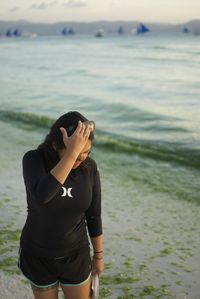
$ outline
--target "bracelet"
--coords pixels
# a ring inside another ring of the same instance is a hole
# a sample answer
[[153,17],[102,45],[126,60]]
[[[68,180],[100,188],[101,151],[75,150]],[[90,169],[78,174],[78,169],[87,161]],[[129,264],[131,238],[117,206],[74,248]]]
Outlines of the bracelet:
[[94,251],[94,253],[103,253],[103,251]]

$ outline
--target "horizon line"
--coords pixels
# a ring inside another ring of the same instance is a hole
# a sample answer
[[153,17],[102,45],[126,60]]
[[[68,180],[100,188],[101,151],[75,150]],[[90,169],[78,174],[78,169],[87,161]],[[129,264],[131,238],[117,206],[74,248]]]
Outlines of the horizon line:
[[104,20],[86,21],[68,21],[70,20],[64,21],[47,22],[35,21],[31,21],[23,19],[13,20],[4,20],[0,19],[0,22],[23,22],[37,24],[50,24],[65,23],[71,23],[69,22],[76,23],[89,23],[106,22],[111,22],[109,23],[118,22],[122,22],[126,23],[135,22],[142,23],[140,22],[149,23],[153,23],[153,24],[157,23],[162,24],[166,24],[177,25],[187,23],[189,22],[200,21],[200,19],[188,19],[190,20],[175,23],[168,21],[148,21],[130,20]]

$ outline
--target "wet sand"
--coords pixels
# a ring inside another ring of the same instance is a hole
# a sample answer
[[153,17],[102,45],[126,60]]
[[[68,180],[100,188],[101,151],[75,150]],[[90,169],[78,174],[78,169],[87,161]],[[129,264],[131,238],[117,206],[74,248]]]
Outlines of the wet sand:
[[[199,233],[200,209],[197,203],[179,200],[174,196],[169,197],[169,193],[152,190],[151,186],[145,185],[141,186],[141,182],[136,180],[130,175],[130,171],[134,173],[130,166],[120,164],[119,154],[107,153],[103,155],[101,151],[95,148],[93,156],[98,163],[100,169],[102,185],[102,200],[105,258],[105,271],[101,278],[101,298],[114,298],[118,299],[139,298],[147,298],[200,299],[200,289],[198,285],[200,274],[200,242]],[[5,299],[33,298],[31,291],[25,279],[21,277],[16,265],[20,233],[26,218],[26,201],[21,169],[21,159],[24,152],[35,147],[43,139],[43,135],[39,135],[36,131],[28,131],[17,127],[13,133],[11,124],[1,123],[1,140],[6,140],[2,144],[0,153],[1,163],[0,181],[1,187],[0,191],[1,195],[0,206],[1,206],[0,225],[1,229],[0,246],[1,257],[0,262],[1,279],[0,298]],[[9,280],[16,284],[21,283],[20,287],[15,289],[14,295]],[[10,143],[6,137],[10,135]],[[123,181],[121,174],[123,170]]]

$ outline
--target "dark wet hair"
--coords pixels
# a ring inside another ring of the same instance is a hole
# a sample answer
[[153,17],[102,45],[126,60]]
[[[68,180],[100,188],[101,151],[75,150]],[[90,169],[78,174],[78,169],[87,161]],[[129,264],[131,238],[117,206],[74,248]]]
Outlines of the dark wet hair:
[[[50,129],[49,133],[46,136],[44,140],[38,147],[38,149],[42,151],[44,156],[46,168],[47,171],[49,171],[58,163],[60,159],[57,151],[53,149],[52,143],[55,142],[57,150],[60,150],[65,148],[65,146],[63,142],[62,131],[61,133],[60,127],[61,127],[65,128],[69,137],[73,134],[77,127],[78,123],[79,120],[83,122],[88,121],[88,119],[80,113],[77,111],[71,111],[69,112],[64,114],[57,119]],[[88,167],[88,156],[81,164],[78,168],[83,168]],[[89,140],[93,141],[94,137],[94,133],[92,131],[89,136]]]

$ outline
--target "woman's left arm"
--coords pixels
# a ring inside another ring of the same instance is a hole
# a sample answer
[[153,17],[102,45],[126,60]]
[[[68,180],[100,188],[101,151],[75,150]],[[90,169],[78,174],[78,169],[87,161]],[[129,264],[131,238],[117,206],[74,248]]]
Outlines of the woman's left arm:
[[103,270],[103,233],[102,229],[101,210],[101,187],[100,176],[98,168],[95,161],[94,177],[93,181],[92,196],[92,201],[90,205],[90,206],[86,212],[86,216],[88,231],[90,237],[94,252],[93,257],[93,262],[92,260],[93,267],[92,271],[93,273],[97,272],[100,276]]
[[99,236],[91,239],[91,244],[92,242],[94,252],[92,262],[92,271],[93,273],[97,272],[100,276],[104,269],[103,254],[103,234]]

